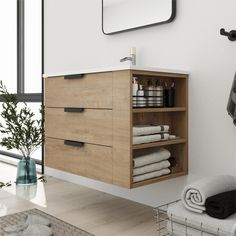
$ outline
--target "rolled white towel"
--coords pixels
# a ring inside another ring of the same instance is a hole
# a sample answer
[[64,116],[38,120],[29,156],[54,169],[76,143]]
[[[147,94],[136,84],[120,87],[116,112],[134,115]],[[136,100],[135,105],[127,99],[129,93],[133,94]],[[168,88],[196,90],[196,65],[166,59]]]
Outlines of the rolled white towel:
[[171,154],[167,149],[161,148],[151,148],[147,149],[144,149],[135,151],[134,154],[133,164],[134,168],[135,168],[158,162],[160,162],[166,160],[170,158]]
[[234,190],[236,189],[236,180],[233,176],[227,175],[218,175],[220,176],[216,176],[204,178],[185,187],[182,193],[182,200],[184,205],[188,210],[199,213],[203,213],[205,210],[205,202],[208,197],[213,196],[220,193],[229,191]]
[[134,136],[133,139],[133,144],[141,144],[153,142],[168,140],[169,139],[169,135],[168,133],[165,133],[161,134],[148,135],[142,136]]
[[[189,235],[197,235],[195,234],[195,232],[191,234],[191,228],[195,228],[197,230],[201,230],[201,229],[207,233],[214,234],[212,235],[227,236],[235,236],[236,234],[236,214],[231,215],[231,216],[226,219],[219,219],[213,218],[204,213],[203,214],[199,214],[188,210],[184,207],[182,202],[180,201],[177,203],[169,206],[167,210],[167,213],[169,218],[173,222],[181,224],[186,224],[189,226],[188,229]],[[185,225],[184,227],[177,227],[175,231],[181,231],[183,228],[186,229]],[[201,232],[198,232],[197,236],[198,235],[201,235]],[[175,235],[179,235],[183,236],[181,234],[177,234]],[[176,223],[175,226],[177,225]]]
[[156,163],[151,164],[136,168],[133,169],[133,176],[141,175],[144,174],[155,171],[161,170],[169,167],[170,166],[170,162],[166,160],[167,161],[163,161]]
[[169,174],[170,173],[170,169],[166,168],[167,169],[161,169],[163,170],[156,171],[141,175],[135,176],[133,178],[133,182],[138,182],[153,178]]
[[137,126],[133,126],[133,136],[147,135],[152,134],[160,133],[169,132],[169,126],[167,125],[135,125]]

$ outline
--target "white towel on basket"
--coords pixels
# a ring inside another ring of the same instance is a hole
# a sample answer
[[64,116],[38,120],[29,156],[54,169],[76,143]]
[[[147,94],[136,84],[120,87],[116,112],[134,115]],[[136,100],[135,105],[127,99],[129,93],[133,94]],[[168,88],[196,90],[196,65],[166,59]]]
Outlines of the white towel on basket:
[[147,135],[152,134],[167,132],[169,132],[169,126],[167,125],[136,125],[138,126],[133,126],[133,136]]
[[150,148],[148,149],[144,149],[135,151],[134,153],[133,164],[134,168],[135,168],[158,162],[160,162],[166,160],[170,158],[171,154],[167,149],[161,148]]
[[141,144],[153,142],[168,140],[170,135],[168,133],[164,133],[162,134],[147,135],[141,136],[134,136],[133,139],[133,144]]
[[[202,214],[197,213],[189,211],[184,207],[182,202],[180,201],[177,203],[169,206],[167,210],[167,213],[169,218],[172,222],[179,223],[174,225],[178,227],[176,228],[175,229],[174,235],[180,235],[182,236],[187,234],[183,233],[185,234],[179,234],[177,233],[179,230],[183,232],[183,231],[186,232],[186,225],[185,227],[186,223],[188,227],[189,232],[188,230],[189,235],[197,236],[201,236],[201,230],[207,233],[208,233],[219,236],[235,236],[236,234],[236,214],[231,215],[231,216],[224,220],[218,219],[211,217],[204,213]],[[194,234],[190,234],[192,227]],[[169,225],[168,230],[172,230],[172,229]]]
[[166,160],[167,161],[163,161],[156,163],[151,164],[136,168],[133,169],[133,176],[135,176],[145,174],[151,172],[160,170],[168,168],[170,166],[170,162]]
[[236,180],[233,176],[227,175],[218,175],[220,176],[216,176],[204,178],[185,187],[182,193],[182,200],[184,205],[188,210],[199,213],[203,213],[205,210],[205,202],[208,197],[224,192],[234,190],[236,189]]
[[170,169],[166,168],[167,169],[164,169],[157,171],[152,172],[141,175],[135,176],[133,178],[133,182],[138,182],[153,178],[158,177],[169,174],[170,173]]

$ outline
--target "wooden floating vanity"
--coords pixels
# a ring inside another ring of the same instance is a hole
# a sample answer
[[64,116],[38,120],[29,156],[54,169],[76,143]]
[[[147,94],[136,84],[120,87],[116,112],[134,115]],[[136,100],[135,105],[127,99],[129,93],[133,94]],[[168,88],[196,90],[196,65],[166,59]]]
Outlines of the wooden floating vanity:
[[[108,69],[77,73],[77,75],[45,75],[45,130],[46,134],[45,149],[45,163],[46,167],[57,169],[127,188],[133,188],[138,187],[188,174],[188,74],[184,72],[178,72],[146,68],[130,67],[120,67],[122,68]],[[132,108],[132,78],[137,77],[144,81],[154,77],[170,83],[174,82],[176,91],[175,102],[175,107],[169,108]],[[164,147],[170,151],[175,158],[176,165],[171,168],[171,173],[167,175],[147,180],[141,182],[133,183],[133,150],[149,148],[150,147]],[[132,139],[132,129],[133,125],[145,124],[156,123],[169,125],[172,133],[180,137],[180,139],[134,145]]]

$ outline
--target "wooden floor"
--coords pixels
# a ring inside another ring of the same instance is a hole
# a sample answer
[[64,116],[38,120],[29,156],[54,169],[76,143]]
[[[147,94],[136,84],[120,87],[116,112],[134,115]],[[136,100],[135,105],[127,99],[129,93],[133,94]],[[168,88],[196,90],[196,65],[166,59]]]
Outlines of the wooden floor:
[[[41,207],[7,192],[3,190],[0,190],[0,209],[1,215],[13,213],[32,208],[37,208],[85,230],[96,235],[108,236],[145,236],[157,235],[155,228],[155,222],[152,208],[130,201],[123,199],[104,193],[81,186],[66,182],[50,177],[45,185],[45,191],[47,203],[47,208]],[[5,179],[3,169],[7,170],[5,164],[0,162],[0,180]],[[10,172],[5,170],[5,174]]]

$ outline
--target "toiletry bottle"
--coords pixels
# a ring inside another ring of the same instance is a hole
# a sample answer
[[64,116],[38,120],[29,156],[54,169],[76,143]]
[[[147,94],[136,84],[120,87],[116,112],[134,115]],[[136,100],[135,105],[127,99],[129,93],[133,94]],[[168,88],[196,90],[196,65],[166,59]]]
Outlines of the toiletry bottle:
[[139,88],[137,92],[137,107],[146,107],[146,99],[144,93],[143,86],[141,85],[139,85]]
[[133,100],[133,107],[136,107],[137,105],[137,99],[138,85],[138,78],[137,77],[133,77],[132,86]]
[[149,80],[148,83],[147,87],[145,91],[145,95],[147,98],[147,103],[148,107],[153,107],[155,106],[155,102],[154,99],[155,101],[154,97],[155,99],[154,94],[154,88],[153,84],[151,80]]
[[132,83],[133,87],[133,96],[137,96],[138,86],[138,78],[137,77],[133,77],[133,85]]
[[155,107],[163,107],[164,103],[164,96],[163,89],[164,91],[163,84],[161,81],[157,80],[155,86],[154,92],[155,98]]
[[164,97],[164,106],[167,107],[174,107],[175,105],[175,83],[173,82],[172,81],[171,85],[170,85],[166,83],[165,82]]

